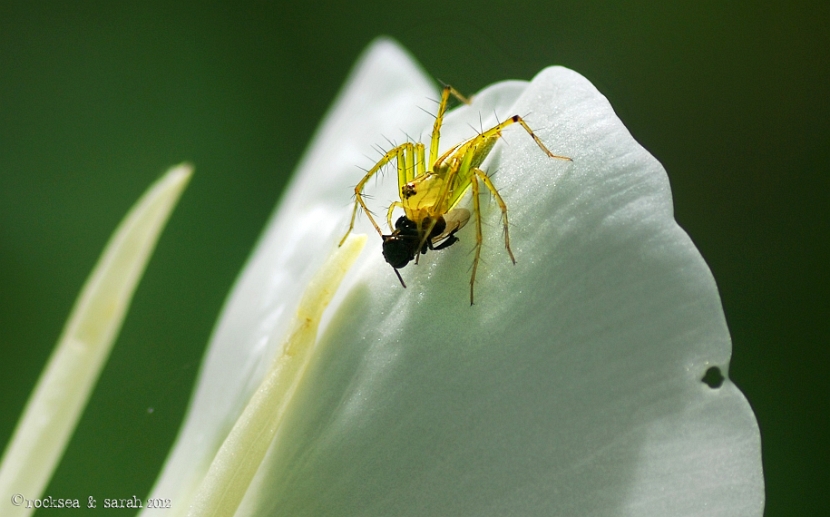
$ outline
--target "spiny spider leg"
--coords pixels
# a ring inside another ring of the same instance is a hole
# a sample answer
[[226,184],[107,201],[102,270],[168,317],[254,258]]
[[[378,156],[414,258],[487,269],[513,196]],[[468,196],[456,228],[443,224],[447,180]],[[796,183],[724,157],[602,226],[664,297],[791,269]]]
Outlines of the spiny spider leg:
[[429,161],[430,165],[434,164],[438,158],[438,152],[440,136],[440,130],[443,123],[443,119],[447,109],[450,95],[454,96],[462,103],[469,105],[471,101],[456,90],[451,86],[445,85],[443,89],[441,98],[435,120],[431,137]]
[[386,152],[382,158],[372,167],[354,188],[355,197],[355,201],[350,222],[349,228],[337,246],[342,246],[346,239],[353,229],[357,213],[359,207],[363,209],[367,216],[379,235],[383,236],[383,232],[375,221],[367,207],[363,198],[362,192],[367,182],[385,165],[390,162],[393,158],[397,159],[398,163],[406,162],[405,154],[415,146],[410,142],[406,142]]

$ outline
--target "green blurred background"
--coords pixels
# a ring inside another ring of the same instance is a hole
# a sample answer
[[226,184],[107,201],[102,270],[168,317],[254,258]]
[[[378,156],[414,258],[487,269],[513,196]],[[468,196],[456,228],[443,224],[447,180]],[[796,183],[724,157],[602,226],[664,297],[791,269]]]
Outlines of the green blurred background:
[[147,186],[171,164],[192,160],[198,170],[161,239],[108,364],[47,493],[56,497],[142,497],[147,493],[175,437],[205,345],[224,298],[309,139],[360,52],[380,33],[396,37],[434,76],[470,93],[500,79],[529,78],[548,65],[563,64],[588,77],[608,98],[633,135],[665,165],[672,183],[677,219],[698,246],[717,278],[734,343],[731,375],[754,407],[762,432],[768,516],[828,515],[830,476],[828,349],[828,215],[830,159],[830,5],[827,1],[753,2],[694,1],[680,2],[435,2],[396,4],[362,0],[352,3],[135,2],[22,2],[0,1],[0,405],[0,444],[5,444],[83,283],[114,227]]

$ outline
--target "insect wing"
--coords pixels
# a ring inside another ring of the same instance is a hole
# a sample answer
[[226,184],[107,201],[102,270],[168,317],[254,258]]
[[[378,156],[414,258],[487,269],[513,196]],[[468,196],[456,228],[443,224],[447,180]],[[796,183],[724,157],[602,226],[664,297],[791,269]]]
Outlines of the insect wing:
[[445,239],[455,232],[464,227],[470,219],[470,211],[464,208],[455,208],[446,213],[443,217],[446,225],[444,231],[440,234],[432,239],[432,243],[437,243]]

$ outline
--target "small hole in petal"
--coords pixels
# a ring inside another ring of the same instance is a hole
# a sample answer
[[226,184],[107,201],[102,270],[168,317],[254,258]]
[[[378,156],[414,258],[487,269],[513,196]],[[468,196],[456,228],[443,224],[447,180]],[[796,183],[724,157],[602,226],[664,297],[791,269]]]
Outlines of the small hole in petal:
[[704,376],[701,380],[711,388],[714,389],[720,388],[724,381],[724,377],[718,367],[714,366],[709,368],[706,372]]

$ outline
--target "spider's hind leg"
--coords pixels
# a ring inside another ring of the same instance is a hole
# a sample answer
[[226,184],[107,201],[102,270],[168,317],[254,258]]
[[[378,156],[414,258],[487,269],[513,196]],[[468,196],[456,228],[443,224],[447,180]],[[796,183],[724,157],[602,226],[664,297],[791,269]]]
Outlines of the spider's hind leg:
[[471,169],[472,176],[471,182],[473,205],[473,210],[475,214],[476,226],[476,242],[470,284],[470,301],[472,306],[474,302],[474,288],[477,269],[480,259],[481,250],[483,242],[482,221],[480,201],[480,188],[479,181],[481,181],[494,197],[502,213],[503,227],[506,249],[513,264],[515,264],[516,260],[510,247],[508,223],[507,210],[507,206],[490,179],[485,172],[476,167]]
[[514,115],[506,120],[481,133],[477,138],[483,140],[495,137],[501,137],[501,131],[511,125],[518,123],[529,135],[543,152],[550,157],[569,161],[573,161],[570,157],[553,154],[544,144],[528,125],[520,115]]
[[[510,247],[509,231],[509,227],[506,203],[504,201],[490,179],[485,172],[478,168],[475,168],[471,171],[474,173],[475,177],[482,181],[495,199],[502,213],[503,230],[505,242],[505,247],[512,262],[515,264],[516,260]],[[480,215],[478,217],[480,221]]]

